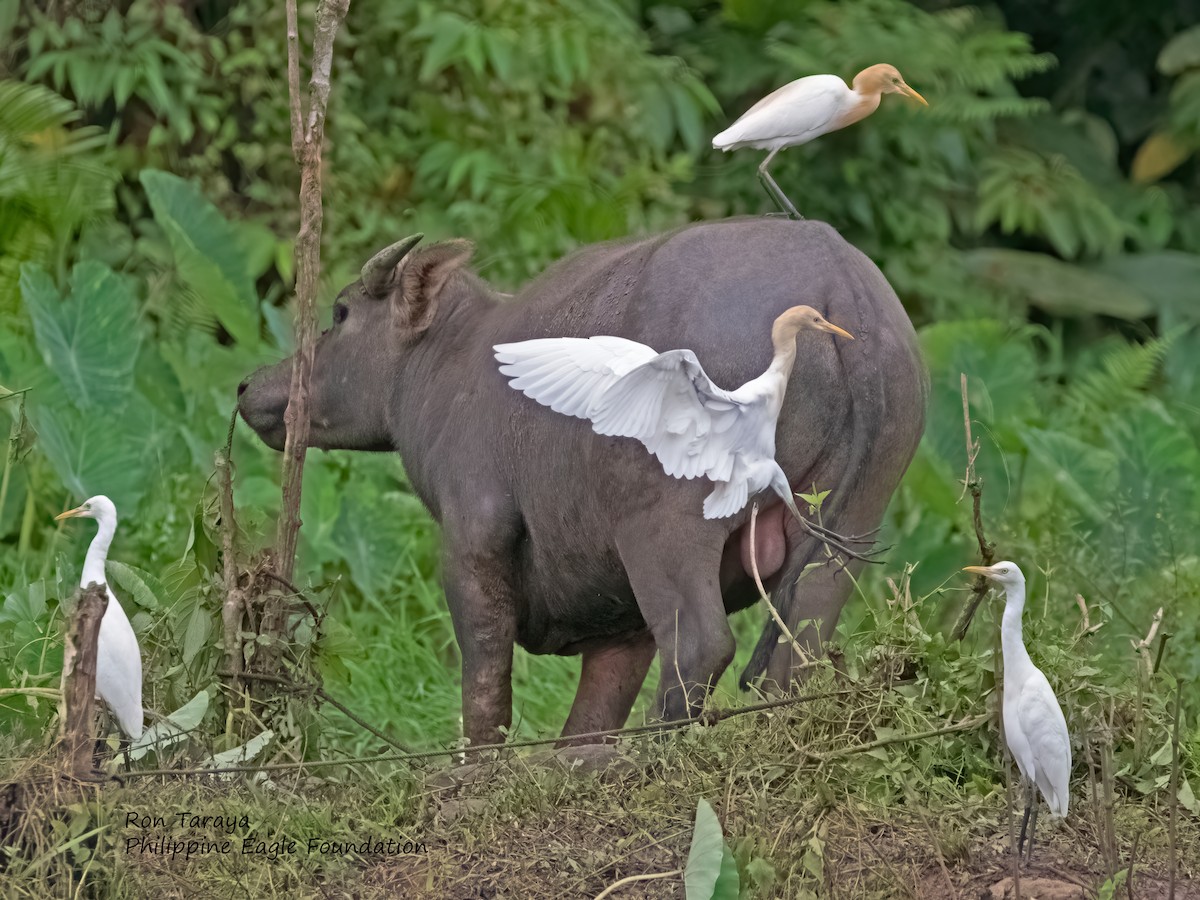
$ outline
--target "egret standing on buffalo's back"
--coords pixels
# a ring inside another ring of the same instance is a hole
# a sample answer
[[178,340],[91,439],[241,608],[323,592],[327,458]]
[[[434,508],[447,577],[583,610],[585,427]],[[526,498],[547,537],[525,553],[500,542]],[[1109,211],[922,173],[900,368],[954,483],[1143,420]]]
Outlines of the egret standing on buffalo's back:
[[1021,621],[1025,599],[1025,578],[1017,565],[1007,560],[987,567],[969,566],[962,570],[984,576],[1006,588],[1006,604],[1002,619],[1001,636],[1004,677],[1002,685],[1004,737],[1027,788],[1027,801],[1023,817],[1017,851],[1020,857],[1028,823],[1029,841],[1027,861],[1032,859],[1038,808],[1036,791],[1040,791],[1054,817],[1066,817],[1069,803],[1069,781],[1072,759],[1070,740],[1064,715],[1046,676],[1034,665],[1023,642]]
[[924,98],[904,81],[897,69],[888,64],[876,64],[857,73],[851,89],[836,75],[825,74],[806,76],[783,86],[759,101],[729,127],[713,138],[713,148],[727,151],[748,147],[770,150],[758,169],[759,178],[767,192],[791,219],[802,218],[792,203],[770,176],[768,169],[777,152],[786,147],[801,145],[829,132],[843,128],[864,118],[877,110],[884,92],[904,94],[928,105]]
[[55,521],[73,517],[91,518],[97,520],[98,530],[87,551],[80,581],[81,588],[91,583],[105,584],[108,601],[99,629],[96,668],[96,696],[108,705],[122,730],[130,739],[137,740],[143,733],[142,681],[142,664],[139,645],[129,620],[109,585],[106,573],[107,554],[117,528],[117,515],[114,504],[107,496],[100,495],[92,497],[76,508],[59,514]]

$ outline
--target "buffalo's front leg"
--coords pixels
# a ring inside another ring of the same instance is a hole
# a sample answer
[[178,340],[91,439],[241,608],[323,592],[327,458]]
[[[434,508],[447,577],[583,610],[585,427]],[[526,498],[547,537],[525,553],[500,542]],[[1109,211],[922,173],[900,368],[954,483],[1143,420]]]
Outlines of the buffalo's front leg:
[[516,609],[505,560],[491,553],[457,553],[452,542],[448,542],[444,567],[445,591],[462,659],[462,703],[464,736],[474,745],[503,742],[503,729],[512,725],[512,662],[517,624]]

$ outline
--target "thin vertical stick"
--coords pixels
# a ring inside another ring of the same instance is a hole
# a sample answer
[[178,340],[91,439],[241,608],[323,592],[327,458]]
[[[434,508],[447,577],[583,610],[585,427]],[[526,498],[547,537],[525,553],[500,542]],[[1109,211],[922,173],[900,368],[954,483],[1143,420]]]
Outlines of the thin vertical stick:
[[[960,385],[963,409],[967,459],[964,480],[964,493],[969,492],[972,498],[973,514],[973,524],[980,552],[981,565],[988,566],[994,562],[995,545],[987,540],[984,533],[981,514],[982,478],[978,477],[975,468],[975,462],[979,452],[979,443],[972,435],[968,395],[968,381],[965,373],[960,373]],[[954,627],[951,640],[962,641],[977,610],[988,590],[988,579],[978,574],[972,589],[973,596]]]
[[[244,654],[240,637],[244,602],[244,593],[239,584],[235,546],[236,524],[233,500],[232,474],[230,457],[233,434],[237,413],[235,409],[231,421],[226,445],[216,456],[220,502],[224,597],[222,605],[223,643],[226,656],[226,668],[230,682],[230,697],[234,698],[240,693]],[[231,730],[233,703],[229,704],[230,720],[227,724],[227,730]]]
[[1180,731],[1182,680],[1177,685],[1173,713],[1174,717],[1172,737],[1172,767],[1169,785],[1169,801],[1170,808],[1168,825],[1169,845],[1169,883],[1168,900],[1175,900],[1175,891],[1177,875],[1177,834],[1178,796],[1180,769]]
[[303,121],[299,68],[299,35],[295,0],[286,0],[289,96],[293,154],[300,169],[300,225],[296,240],[296,345],[288,404],[284,415],[286,434],[283,463],[283,503],[275,564],[278,575],[290,580],[293,573],[296,544],[300,525],[299,513],[303,471],[309,432],[308,394],[312,368],[316,325],[315,307],[320,271],[320,246],[322,229],[321,168],[326,108],[329,94],[334,40],[351,0],[323,0],[317,5],[307,119]]
[[87,779],[92,771],[92,716],[96,685],[96,669],[100,624],[109,602],[104,584],[91,583],[79,593],[65,644],[61,690],[63,709],[60,740],[67,774],[77,778]]

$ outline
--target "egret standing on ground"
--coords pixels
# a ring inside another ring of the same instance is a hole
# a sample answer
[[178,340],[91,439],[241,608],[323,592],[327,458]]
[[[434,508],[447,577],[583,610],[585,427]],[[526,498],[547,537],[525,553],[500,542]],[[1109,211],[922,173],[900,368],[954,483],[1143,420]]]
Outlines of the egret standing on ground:
[[1004,672],[1003,693],[1003,718],[1005,739],[1027,788],[1027,798],[1018,845],[1019,858],[1029,824],[1028,862],[1032,857],[1038,807],[1035,787],[1045,799],[1052,816],[1067,816],[1069,800],[1068,790],[1072,756],[1069,736],[1063,712],[1045,675],[1033,664],[1023,642],[1021,621],[1025,598],[1025,579],[1020,569],[1013,562],[1003,561],[989,567],[969,566],[962,570],[982,575],[1003,586],[1006,591],[1006,604],[1002,619],[1001,636]]
[[704,501],[704,518],[723,518],[739,512],[754,495],[770,486],[807,531],[841,550],[832,533],[804,519],[796,507],[788,479],[774,458],[776,426],[797,352],[796,335],[805,330],[822,331],[853,339],[852,334],[829,322],[812,307],[800,305],[787,309],[772,325],[773,358],[767,372],[729,392],[710,381],[693,351],[680,349],[659,353],[644,344],[618,337],[550,338],[495,345],[501,373],[511,378],[510,386],[557,412],[591,420],[598,434],[638,438],[659,460],[669,476],[688,479],[704,476],[718,485]]
[[843,128],[864,118],[877,110],[883,93],[904,94],[928,105],[920,94],[905,83],[899,72],[889,64],[876,64],[858,73],[850,89],[839,76],[825,74],[803,77],[780,88],[759,101],[729,127],[713,138],[713,148],[727,151],[748,147],[770,150],[758,169],[760,181],[779,207],[793,219],[802,218],[767,171],[778,150],[806,143],[823,134]]
[[72,517],[92,518],[98,522],[98,530],[87,551],[80,583],[82,588],[91,583],[105,583],[108,602],[99,630],[96,666],[96,696],[105,702],[112,711],[122,731],[132,740],[140,738],[143,730],[142,686],[142,664],[139,645],[129,620],[108,583],[105,570],[107,554],[117,527],[117,516],[114,504],[106,496],[98,495],[87,500],[80,506],[57,515],[56,521]]

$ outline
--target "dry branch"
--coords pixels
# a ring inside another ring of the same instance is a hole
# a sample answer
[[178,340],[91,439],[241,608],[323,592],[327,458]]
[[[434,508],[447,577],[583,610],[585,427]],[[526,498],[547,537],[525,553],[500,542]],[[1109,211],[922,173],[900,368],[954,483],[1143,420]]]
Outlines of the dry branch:
[[226,668],[231,679],[232,695],[236,696],[239,686],[239,677],[243,668],[243,652],[240,637],[245,594],[239,584],[235,546],[236,524],[234,511],[231,464],[230,458],[233,430],[237,415],[236,410],[230,424],[229,438],[223,450],[218,452],[215,461],[218,477],[218,488],[220,495],[221,537],[222,544],[224,597],[222,605],[223,642],[226,656]]
[[92,759],[93,736],[92,731],[93,705],[96,689],[96,667],[100,624],[109,602],[104,584],[91,583],[79,593],[65,644],[61,690],[63,706],[60,742],[64,759],[64,768],[67,774],[80,779],[90,779],[93,770]]
[[[973,525],[980,552],[981,565],[990,566],[994,561],[995,544],[987,541],[984,533],[981,515],[982,478],[976,475],[975,462],[980,449],[978,440],[972,437],[968,395],[968,381],[965,373],[960,373],[960,381],[963,409],[967,459],[963,491],[971,493],[973,510]],[[977,575],[972,590],[972,597],[952,632],[952,640],[959,641],[963,639],[976,612],[988,590],[988,579],[981,575]]]
[[320,246],[322,229],[321,168],[325,118],[330,85],[334,39],[349,8],[349,0],[321,0],[317,7],[312,58],[312,73],[309,85],[307,121],[303,113],[299,69],[299,33],[296,0],[286,0],[289,96],[293,154],[300,169],[300,225],[296,240],[296,345],[288,404],[285,413],[286,436],[283,463],[283,502],[275,566],[280,576],[291,579],[300,520],[299,515],[303,467],[309,435],[308,405],[316,326],[315,306],[320,272]]

